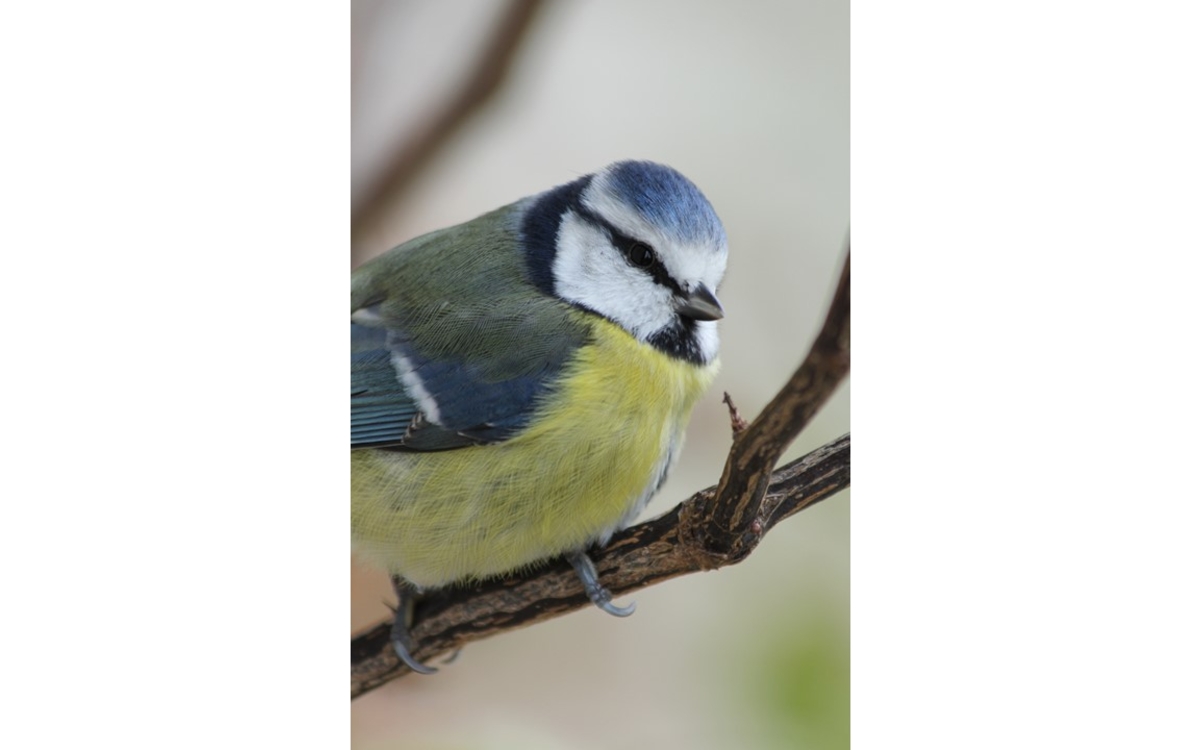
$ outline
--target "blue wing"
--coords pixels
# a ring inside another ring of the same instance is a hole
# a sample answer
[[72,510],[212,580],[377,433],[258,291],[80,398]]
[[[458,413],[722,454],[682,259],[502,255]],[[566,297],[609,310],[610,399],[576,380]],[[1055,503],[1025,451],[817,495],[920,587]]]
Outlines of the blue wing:
[[527,254],[521,251],[517,235],[521,209],[516,203],[468,223],[419,237],[367,263],[351,276],[351,448],[376,447],[418,451],[443,450],[506,440],[522,431],[541,402],[556,386],[569,359],[591,337],[586,315],[534,286],[527,278]]
[[509,358],[521,358],[523,367],[514,372],[512,366],[498,368],[495,357],[470,357],[444,353],[437,357],[427,355],[400,330],[351,323],[351,448],[381,447],[422,451],[443,450],[506,440],[526,426],[539,401],[554,386],[565,362],[580,342],[561,336],[531,338],[523,348],[513,348]]

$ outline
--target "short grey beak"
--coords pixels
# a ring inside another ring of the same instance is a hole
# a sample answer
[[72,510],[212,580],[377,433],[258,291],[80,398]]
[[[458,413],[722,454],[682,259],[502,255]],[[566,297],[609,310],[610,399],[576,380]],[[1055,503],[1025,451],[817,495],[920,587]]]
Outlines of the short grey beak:
[[724,317],[724,311],[718,299],[704,284],[699,284],[687,298],[676,301],[676,310],[681,316],[702,321],[715,321]]

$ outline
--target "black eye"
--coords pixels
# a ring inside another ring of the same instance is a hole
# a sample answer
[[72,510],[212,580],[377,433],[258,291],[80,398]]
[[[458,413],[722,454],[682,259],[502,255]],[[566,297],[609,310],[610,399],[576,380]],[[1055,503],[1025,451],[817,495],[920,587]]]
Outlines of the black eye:
[[627,249],[627,256],[632,264],[640,268],[649,268],[656,262],[656,256],[654,251],[650,246],[640,242],[635,242]]

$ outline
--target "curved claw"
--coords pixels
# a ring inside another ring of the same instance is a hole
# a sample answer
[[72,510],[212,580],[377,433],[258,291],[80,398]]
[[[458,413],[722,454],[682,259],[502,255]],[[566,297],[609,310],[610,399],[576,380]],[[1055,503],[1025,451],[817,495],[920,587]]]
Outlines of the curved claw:
[[399,601],[398,606],[394,609],[395,615],[391,630],[391,643],[399,659],[414,672],[427,675],[437,673],[439,669],[423,664],[411,655],[412,643],[408,628],[408,624],[417,592],[410,584],[398,577],[393,577],[392,582]]
[[602,603],[593,601],[598,607],[609,614],[619,617],[626,617],[632,614],[636,611],[636,601],[631,602],[628,606],[619,606],[609,601]]
[[636,601],[625,607],[615,605],[612,601],[612,594],[600,583],[598,573],[594,564],[584,552],[577,551],[567,554],[566,558],[573,566],[589,598],[597,607],[610,614],[619,617],[626,617],[634,613],[636,609]]
[[437,673],[439,669],[423,664],[410,654],[408,646],[404,641],[409,640],[406,626],[401,628],[404,634],[398,634],[396,624],[401,621],[397,619],[393,624],[391,641],[394,649],[400,660],[416,673],[428,675]]

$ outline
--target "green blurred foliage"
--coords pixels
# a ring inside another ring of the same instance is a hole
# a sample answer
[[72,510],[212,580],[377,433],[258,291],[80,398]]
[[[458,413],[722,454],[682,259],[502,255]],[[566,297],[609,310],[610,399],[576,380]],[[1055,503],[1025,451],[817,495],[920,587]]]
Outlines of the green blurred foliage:
[[762,680],[754,693],[754,703],[762,713],[770,747],[835,749],[850,747],[850,643],[848,629],[843,619],[821,615],[839,613],[837,602],[807,602],[814,617],[809,627],[788,633],[777,632],[767,641],[757,671]]

